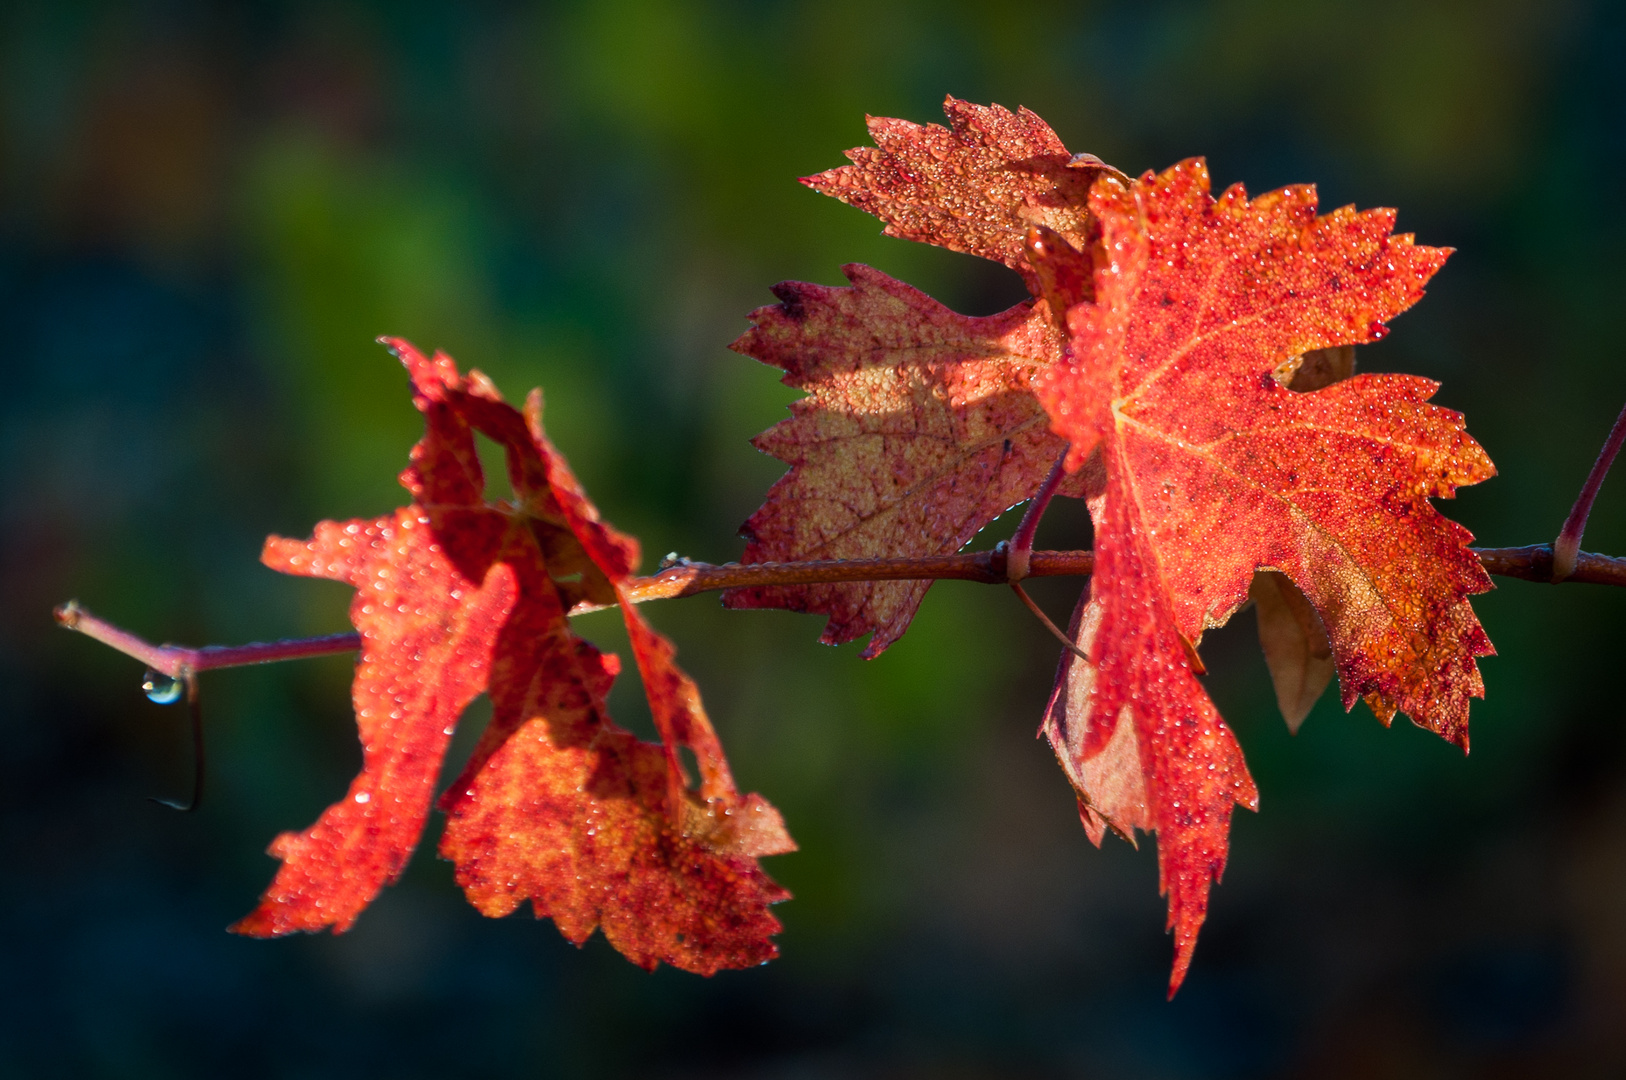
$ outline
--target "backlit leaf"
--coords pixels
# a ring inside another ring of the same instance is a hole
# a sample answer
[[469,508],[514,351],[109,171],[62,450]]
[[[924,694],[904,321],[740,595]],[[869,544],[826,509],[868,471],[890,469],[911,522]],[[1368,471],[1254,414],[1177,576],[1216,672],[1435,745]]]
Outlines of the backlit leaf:
[[[270,850],[285,862],[258,908],[233,929],[258,936],[349,926],[383,886],[398,878],[421,832],[447,743],[465,706],[482,690],[492,698],[493,716],[462,773],[440,801],[450,818],[441,844],[471,902],[486,915],[505,915],[526,901],[577,944],[601,926],[613,946],[642,967],[664,962],[700,973],[757,964],[777,954],[771,937],[780,927],[767,908],[789,895],[762,872],[755,859],[795,849],[776,811],[758,796],[739,793],[693,683],[676,667],[672,645],[653,630],[622,593],[638,559],[637,544],[604,524],[541,429],[541,399],[534,392],[524,414],[506,404],[478,371],[462,377],[448,357],[426,358],[404,341],[389,342],[409,371],[427,430],[402,478],[414,503],[377,522],[323,523],[309,543],[271,539],[266,562],[281,570],[347,581],[359,590],[351,614],[364,640],[355,693],[365,766],[347,794],[304,833],[281,835]],[[620,662],[573,634],[567,614],[577,603],[620,603],[662,743],[646,744],[612,722],[604,703]],[[514,502],[488,503],[473,437],[478,430],[505,449]],[[679,748],[692,750],[701,771],[695,781],[684,774]]]

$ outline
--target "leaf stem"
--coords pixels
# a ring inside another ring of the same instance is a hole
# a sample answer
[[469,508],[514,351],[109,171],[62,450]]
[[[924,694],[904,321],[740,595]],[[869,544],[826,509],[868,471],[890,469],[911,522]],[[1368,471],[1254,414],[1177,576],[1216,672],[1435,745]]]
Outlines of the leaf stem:
[[[963,580],[989,584],[1010,584],[1002,547],[980,552],[930,557],[712,564],[684,560],[652,576],[632,579],[625,590],[635,604],[739,587],[895,580]],[[72,600],[54,611],[59,624],[93,638],[144,663],[155,671],[177,678],[207,670],[352,652],[360,647],[360,636],[354,632],[246,645],[193,648],[153,644],[94,615]],[[1573,571],[1561,580],[1554,576],[1554,545],[1545,544],[1522,547],[1471,549],[1489,574],[1543,583],[1566,581],[1626,587],[1626,558],[1579,552]],[[1093,572],[1093,551],[1032,551],[1026,577],[1087,576]],[[580,604],[569,613],[575,615],[603,609],[604,605]]]
[[1591,510],[1602,483],[1626,438],[1626,407],[1622,408],[1553,546],[1552,581],[1557,582],[1567,579],[1575,572],[1581,539]]
[[[1064,449],[1051,468],[1026,510],[1007,548],[1006,559],[1007,580],[1014,585],[1029,575],[1032,550],[1038,526],[1064,475],[1064,466],[1069,450]],[[1031,608],[1032,602],[1026,599],[1026,594],[1019,591]]]

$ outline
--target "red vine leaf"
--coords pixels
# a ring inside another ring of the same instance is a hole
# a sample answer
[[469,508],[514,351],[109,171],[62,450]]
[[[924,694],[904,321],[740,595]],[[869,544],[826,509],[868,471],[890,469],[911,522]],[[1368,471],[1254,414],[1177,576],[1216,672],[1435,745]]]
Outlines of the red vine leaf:
[[364,642],[353,685],[353,700],[364,754],[363,768],[344,796],[303,833],[283,833],[269,851],[285,863],[259,906],[231,929],[251,936],[271,936],[326,927],[346,931],[383,886],[400,876],[422,832],[453,721],[484,688],[493,644],[516,601],[515,579],[505,566],[495,563],[474,577],[464,576],[441,549],[421,508],[411,505],[379,519],[320,523],[309,542],[270,537],[262,557],[267,566],[286,573],[344,581],[358,589],[350,615]]
[[[1007,379],[999,410],[982,413],[977,446],[1016,435],[1033,448],[1007,486],[922,483],[899,439],[936,433],[918,417],[960,418],[942,375],[911,357],[935,358],[943,327],[972,323],[871,270],[852,271],[854,290],[785,284],[736,348],[782,367],[810,395],[757,444],[793,464],[748,526],[747,560],[920,553],[971,534],[1001,497],[1030,498],[1047,462],[1023,394],[1034,391],[1068,450],[1072,495],[1090,495],[1097,558],[1094,581],[1075,614],[1074,631],[1089,661],[1066,654],[1044,725],[1076,790],[1090,836],[1155,829],[1176,954],[1171,990],[1185,975],[1212,885],[1225,865],[1231,805],[1258,800],[1237,743],[1198,683],[1197,643],[1241,605],[1257,570],[1284,574],[1272,599],[1308,598],[1302,609],[1262,612],[1262,628],[1290,724],[1309,708],[1334,663],[1347,707],[1364,696],[1386,724],[1397,710],[1466,748],[1468,700],[1483,693],[1475,658],[1491,650],[1466,598],[1490,587],[1463,531],[1428,503],[1494,473],[1457,414],[1428,404],[1436,384],[1402,375],[1353,376],[1353,344],[1380,338],[1386,321],[1415,302],[1448,253],[1392,234],[1392,211],[1316,213],[1313,188],[1288,188],[1250,202],[1239,186],[1213,200],[1200,161],[1134,181],[1088,157],[1074,157],[1035,115],[948,100],[949,128],[871,119],[876,148],[848,152],[853,163],[804,182],[881,217],[888,233],[1002,261],[1022,273],[1036,299],[995,319],[1054,320],[1065,354],[1026,352],[1025,381]],[[902,632],[921,588],[894,585],[753,591],[751,601],[831,613],[826,641],[875,630],[870,655]],[[895,476],[909,509],[892,529],[869,526]],[[920,371],[936,411],[926,414],[889,381]]]
[[[755,858],[794,849],[777,812],[758,796],[738,792],[693,683],[675,666],[672,647],[625,601],[623,611],[663,745],[644,743],[612,722],[604,701],[620,663],[573,634],[566,614],[577,602],[614,603],[637,562],[637,544],[604,524],[540,428],[540,395],[533,393],[524,415],[505,403],[478,371],[462,378],[448,357],[425,358],[406,342],[391,343],[409,370],[427,429],[403,478],[414,504],[378,522],[322,523],[309,543],[271,538],[266,561],[278,569],[347,581],[359,589],[351,614],[364,639],[355,692],[365,765],[346,796],[304,833],[279,836],[271,851],[285,862],[257,910],[233,928],[258,937],[328,927],[342,932],[384,885],[398,877],[422,829],[447,741],[464,706],[484,689],[493,701],[493,717],[462,774],[441,801],[450,818],[440,846],[473,904],[487,915],[506,915],[527,900],[578,944],[600,925],[615,948],[645,968],[662,961],[703,974],[771,959],[779,925],[767,908],[788,895],[762,872]],[[505,447],[514,503],[488,504],[473,439],[477,430]],[[683,773],[678,748],[691,748],[702,771],[696,788]]]
[[[732,345],[738,351],[785,370],[784,382],[809,393],[791,406],[792,416],[752,442],[792,466],[741,530],[748,539],[744,562],[947,554],[958,550],[999,513],[1031,497],[1066,444],[1054,434],[1030,386],[1035,373],[1060,359],[1062,342],[1042,303],[1025,302],[992,317],[959,316],[924,294],[869,267],[845,266],[852,287],[838,288],[791,282],[774,287],[782,303],[752,312],[753,327]],[[931,582],[903,581],[730,589],[723,602],[733,608],[778,607],[830,615],[822,640],[833,645],[873,632],[863,655],[872,658],[902,635]]]
[[[793,417],[753,440],[755,446],[792,465],[744,527],[746,562],[948,554],[957,551],[1000,513],[1032,497],[1065,444],[1050,433],[1032,392],[1034,374],[1060,359],[1062,340],[1042,299],[984,318],[962,317],[908,286],[866,266],[848,265],[849,289],[790,282],[774,287],[782,303],[758,309],[733,349],[785,370],[784,382],[809,393],[792,407]],[[1034,283],[1022,240],[1027,227],[1040,223],[1085,246],[1097,232],[1085,196],[1097,175],[1121,175],[1091,155],[1072,155],[1045,123],[1028,110],[974,105],[949,97],[944,104],[951,128],[873,117],[867,122],[877,147],[849,150],[850,164],[803,180],[804,184],[879,216],[888,235],[927,242],[1007,263]],[[872,633],[862,655],[872,659],[903,634],[931,583],[922,581],[766,587],[729,591],[723,601],[732,608],[777,607],[829,615],[822,641],[833,645]],[[1085,480],[1068,482],[1062,494],[1083,495]]]
[[[1106,476],[1103,496],[1093,501],[1095,576],[1077,627],[1089,665],[1066,658],[1045,726],[1079,792],[1091,831],[1154,828],[1177,953],[1171,991],[1185,974],[1212,882],[1223,871],[1231,803],[1258,799],[1236,742],[1197,682],[1189,656],[1206,628],[1220,625],[1242,604],[1257,568],[1278,569],[1308,597],[1326,624],[1347,707],[1363,695],[1386,724],[1398,709],[1466,749],[1468,700],[1484,693],[1475,658],[1492,650],[1466,598],[1491,586],[1462,529],[1439,514],[1428,501],[1489,477],[1494,470],[1455,412],[1427,404],[1438,384],[1404,375],[1360,375],[1306,394],[1288,390],[1272,374],[1306,352],[1382,337],[1386,321],[1415,302],[1448,253],[1392,234],[1393,212],[1341,210],[1317,218],[1312,187],[1287,188],[1249,201],[1239,185],[1212,199],[1205,167],[1195,159],[1128,185],[1105,178],[1091,192],[1091,208],[1103,230],[1092,299],[1058,295],[1070,335],[1067,360],[1040,375],[1039,393],[1076,467],[1098,453]],[[1067,249],[1064,239],[1036,233],[1029,247],[1037,260]]]

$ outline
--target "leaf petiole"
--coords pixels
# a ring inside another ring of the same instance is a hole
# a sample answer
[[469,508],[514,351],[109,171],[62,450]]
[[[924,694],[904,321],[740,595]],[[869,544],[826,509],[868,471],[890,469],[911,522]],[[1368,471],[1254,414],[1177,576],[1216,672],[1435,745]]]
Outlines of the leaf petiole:
[[1607,473],[1626,439],[1626,407],[1622,408],[1553,546],[1552,580],[1559,583],[1575,573],[1580,552],[1580,544],[1591,509]]
[[1030,502],[1007,549],[1006,560],[1006,577],[1013,585],[1029,575],[1032,551],[1038,525],[1064,476],[1064,466],[1069,450],[1064,449],[1053,465]]

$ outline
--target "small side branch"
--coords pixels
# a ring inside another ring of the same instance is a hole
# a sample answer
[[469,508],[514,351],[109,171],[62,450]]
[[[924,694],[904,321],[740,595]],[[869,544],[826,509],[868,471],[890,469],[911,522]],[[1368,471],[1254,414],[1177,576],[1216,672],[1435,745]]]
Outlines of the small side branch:
[[360,635],[354,632],[310,638],[230,646],[207,646],[198,648],[170,645],[155,645],[94,615],[73,600],[55,608],[54,615],[58,623],[66,628],[80,632],[144,663],[152,670],[181,681],[202,671],[357,651],[360,646]]
[[1011,581],[1010,586],[1022,603],[1061,644],[1086,663],[1090,663],[1090,657],[1061,630],[1037,604],[1022,587],[1019,582]]

